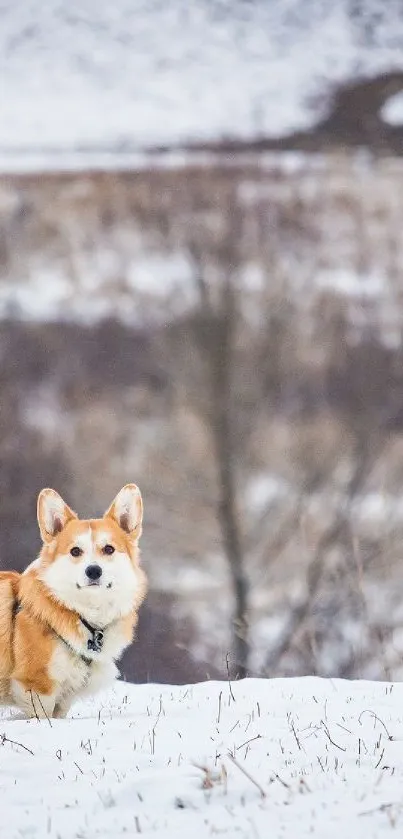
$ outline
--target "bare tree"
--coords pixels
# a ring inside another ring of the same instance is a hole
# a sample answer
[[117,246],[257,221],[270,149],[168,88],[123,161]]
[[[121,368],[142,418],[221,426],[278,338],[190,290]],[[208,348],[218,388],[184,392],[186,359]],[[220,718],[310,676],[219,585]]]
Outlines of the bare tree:
[[217,515],[223,546],[231,577],[234,600],[232,624],[232,672],[236,678],[246,677],[248,670],[249,648],[248,630],[249,588],[237,500],[236,479],[237,453],[235,443],[233,377],[235,336],[238,318],[237,296],[232,273],[229,268],[215,288],[213,293],[204,273],[203,259],[196,248],[191,248],[195,272],[194,276],[199,295],[200,314],[195,335],[199,350],[206,362],[208,395],[206,403],[205,419],[210,430],[217,476],[218,491],[217,500]]

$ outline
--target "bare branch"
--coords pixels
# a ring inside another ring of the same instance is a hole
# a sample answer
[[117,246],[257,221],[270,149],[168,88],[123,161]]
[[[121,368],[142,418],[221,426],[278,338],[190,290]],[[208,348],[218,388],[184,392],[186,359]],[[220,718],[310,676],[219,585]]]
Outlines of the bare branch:
[[305,597],[291,612],[288,623],[275,647],[269,652],[265,663],[264,672],[272,671],[278,664],[291,647],[296,633],[306,620],[323,578],[325,571],[325,557],[332,546],[346,539],[346,531],[349,527],[347,514],[349,505],[360,490],[374,462],[376,447],[371,452],[368,446],[363,447],[359,442],[357,458],[354,471],[347,486],[346,494],[341,506],[337,512],[334,521],[322,535],[307,570],[307,593]]
[[208,282],[207,282],[203,268],[203,262],[200,249],[199,249],[194,242],[188,245],[188,252],[193,264],[193,278],[197,288],[200,298],[201,305],[203,310],[208,313],[212,314],[212,303],[210,297]]

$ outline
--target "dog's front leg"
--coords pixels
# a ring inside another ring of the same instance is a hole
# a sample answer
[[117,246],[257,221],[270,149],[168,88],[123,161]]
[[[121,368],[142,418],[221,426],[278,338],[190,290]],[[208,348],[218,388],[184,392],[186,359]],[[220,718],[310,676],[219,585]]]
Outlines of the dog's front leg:
[[62,719],[66,718],[72,704],[73,704],[74,698],[66,698],[56,702],[53,715],[56,718]]
[[27,689],[25,685],[17,680],[12,680],[11,687],[11,691],[14,702],[24,713],[28,718],[49,719],[53,716],[55,707],[56,699],[54,694],[46,694],[40,693],[32,689]]

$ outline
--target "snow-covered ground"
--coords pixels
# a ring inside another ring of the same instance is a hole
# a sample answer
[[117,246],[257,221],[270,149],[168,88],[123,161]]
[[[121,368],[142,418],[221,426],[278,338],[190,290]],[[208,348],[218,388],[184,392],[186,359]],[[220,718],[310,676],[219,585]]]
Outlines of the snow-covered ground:
[[89,0],[27,0],[22,5],[5,0],[1,4],[0,53],[0,74],[5,84],[0,103],[0,149],[5,168],[10,154],[36,150],[57,156],[79,149],[92,155],[96,151],[123,151],[231,136],[244,138],[281,135],[312,125],[325,112],[332,87],[348,79],[403,68],[403,11],[398,2],[331,0],[254,0],[199,0],[190,4],[185,0],[116,0],[112,5]]
[[152,833],[166,837],[210,837],[216,835],[253,839],[280,836],[296,839],[313,836],[339,839],[340,835],[378,838],[399,834],[403,822],[402,785],[403,763],[403,685],[307,678],[283,680],[249,680],[231,685],[211,682],[189,687],[117,685],[111,692],[75,709],[71,720],[46,722],[10,719],[5,710],[0,721],[2,740],[0,779],[1,837],[88,839]]

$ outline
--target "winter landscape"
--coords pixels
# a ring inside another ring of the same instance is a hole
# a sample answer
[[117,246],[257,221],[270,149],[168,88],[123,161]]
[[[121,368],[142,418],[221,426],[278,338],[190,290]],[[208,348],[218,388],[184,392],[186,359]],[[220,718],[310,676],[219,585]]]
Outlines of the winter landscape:
[[81,515],[100,514],[125,481],[139,483],[145,508],[142,560],[151,588],[141,612],[137,639],[121,662],[122,679],[111,692],[74,707],[68,720],[25,721],[5,707],[0,718],[2,826],[3,837],[117,837],[122,835],[278,837],[387,836],[402,825],[403,527],[403,11],[398,0],[219,0],[94,3],[31,0],[21,5],[0,3],[0,61],[4,87],[0,108],[0,567],[22,570],[39,552],[35,499],[42,486],[54,486]]
[[59,839],[150,835],[172,837],[224,835],[234,837],[339,837],[341,832],[359,837],[398,836],[403,816],[401,790],[403,759],[402,687],[398,684],[311,679],[246,680],[232,684],[212,681],[185,687],[158,685],[119,686],[95,704],[82,705],[69,721],[1,721],[3,765],[0,792],[3,816],[2,837],[55,837]]

